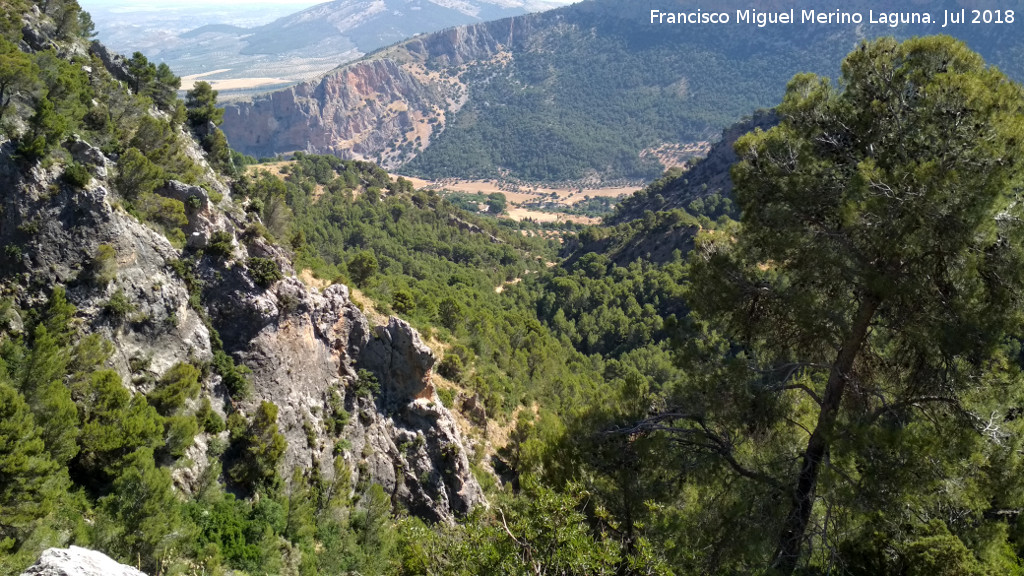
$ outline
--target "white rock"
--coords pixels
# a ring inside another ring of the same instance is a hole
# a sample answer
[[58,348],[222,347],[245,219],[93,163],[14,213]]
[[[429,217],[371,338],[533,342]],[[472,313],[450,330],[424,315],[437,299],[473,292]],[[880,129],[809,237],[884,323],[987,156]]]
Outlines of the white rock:
[[123,565],[97,551],[72,546],[67,549],[51,548],[43,552],[36,564],[26,570],[21,576],[147,576],[142,572],[129,566]]

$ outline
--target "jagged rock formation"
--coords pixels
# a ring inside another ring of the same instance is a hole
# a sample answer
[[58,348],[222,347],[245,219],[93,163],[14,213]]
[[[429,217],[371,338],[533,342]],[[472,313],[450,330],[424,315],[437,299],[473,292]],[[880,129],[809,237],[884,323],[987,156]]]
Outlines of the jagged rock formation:
[[[426,147],[444,127],[447,119],[465,104],[469,89],[454,69],[467,63],[500,59],[502,54],[511,49],[522,49],[541,20],[533,14],[470,26],[452,28],[433,34],[416,37],[364,60],[338,68],[320,79],[227,106],[222,128],[236,149],[255,156],[268,156],[296,151],[333,154],[342,158],[381,160],[384,167],[395,166],[415,156],[415,152]],[[412,150],[404,156],[390,148],[407,143]]]
[[[212,330],[217,330],[226,351],[251,369],[252,395],[232,400],[217,375],[207,378],[202,391],[222,415],[232,408],[251,415],[264,399],[279,406],[278,426],[288,442],[282,472],[287,478],[293,468],[318,467],[326,478],[333,477],[333,455],[343,454],[352,472],[352,486],[380,483],[400,505],[430,521],[449,521],[485,500],[471,472],[462,440],[450,413],[441,405],[428,381],[435,357],[409,325],[394,319],[386,326],[374,328],[350,300],[345,285],[333,285],[320,293],[290,276],[264,289],[254,281],[245,262],[252,256],[274,259],[287,275],[292,273],[287,252],[263,239],[241,237],[247,215],[226,195],[218,206],[203,188],[172,181],[156,192],[187,205],[187,245],[183,253],[160,233],[119,208],[102,168],[114,162],[83,141],[73,141],[68,147],[90,169],[93,179],[83,190],[60,180],[60,167],[22,169],[13,158],[10,142],[0,148],[0,243],[6,247],[0,259],[6,290],[25,308],[45,302],[51,285],[63,284],[85,330],[103,335],[114,344],[113,366],[135,393],[145,393],[153,381],[178,362],[202,363],[213,357]],[[233,257],[194,257],[194,273],[203,285],[198,309],[190,286],[175,269],[176,262],[208,244],[217,231],[230,237]],[[179,488],[189,492],[209,463],[205,449],[211,437],[201,433],[187,453],[190,464],[172,473]],[[382,384],[379,397],[358,396],[354,387],[360,367],[375,373]],[[345,409],[353,414],[340,434],[327,428],[334,393],[342,397]],[[110,278],[100,278],[94,268],[101,244],[113,249],[117,260]],[[132,308],[127,317],[114,317],[105,307],[115,293],[123,294]]]
[[433,84],[407,67],[392,60],[371,60],[330,73],[319,82],[302,84],[258,98],[255,102],[227,107],[222,127],[235,148],[257,156],[272,156],[281,152],[304,151],[333,154],[343,158],[365,159],[375,156],[393,142],[417,131],[420,120],[438,118],[444,109],[458,106],[457,85]]
[[147,576],[142,572],[129,566],[120,564],[100,552],[74,546],[67,549],[50,548],[46,550],[35,564],[27,569],[21,576]]
[[[112,196],[107,187],[99,185],[80,190],[58,185],[56,195],[49,190],[58,175],[35,167],[26,179],[10,159],[8,150],[4,150],[0,170],[2,218],[0,222],[0,243],[20,247],[5,254],[4,269],[20,273],[29,284],[16,284],[20,299],[28,303],[43,302],[47,296],[46,288],[57,283],[67,286],[69,297],[81,310],[89,330],[103,335],[115,344],[114,367],[130,382],[132,360],[145,357],[152,372],[161,373],[180,361],[192,357],[202,361],[211,358],[209,333],[197,313],[188,306],[189,290],[167,265],[180,255],[165,237],[111,204]],[[112,246],[117,256],[117,279],[103,286],[91,277],[91,264],[101,245]],[[104,305],[117,290],[122,290],[136,310],[126,324],[119,323],[103,312]]]

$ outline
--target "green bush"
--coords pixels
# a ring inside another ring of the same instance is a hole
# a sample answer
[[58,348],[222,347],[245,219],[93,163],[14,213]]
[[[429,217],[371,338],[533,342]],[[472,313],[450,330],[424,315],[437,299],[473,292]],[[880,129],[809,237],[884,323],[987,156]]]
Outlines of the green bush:
[[392,300],[392,306],[395,311],[400,314],[408,314],[415,310],[416,305],[414,297],[410,291],[406,290],[397,290],[393,293]]
[[183,202],[175,199],[163,197],[153,193],[144,193],[139,195],[136,204],[139,216],[144,220],[158,224],[169,230],[180,229],[188,224],[188,220]]
[[357,285],[362,285],[371,277],[377,273],[379,266],[378,260],[372,251],[362,251],[354,256],[349,262],[347,267],[350,274]]
[[454,405],[454,391],[448,388],[437,388],[437,394],[443,406],[448,409],[452,409]]
[[193,444],[195,435],[199,432],[199,426],[195,415],[177,415],[169,418],[165,421],[165,430],[166,442],[165,449],[167,454],[171,457],[176,459],[182,457],[187,449]]
[[380,383],[376,376],[371,372],[365,369],[359,369],[357,373],[357,378],[353,385],[353,389],[357,396],[364,397],[371,397],[380,393]]
[[75,162],[71,162],[65,169],[62,175],[64,181],[73,186],[80,188],[84,187],[92,180],[92,176],[87,167]]
[[233,237],[231,233],[226,231],[217,231],[212,234],[205,251],[209,255],[220,258],[231,258],[234,252]]
[[112,245],[106,244],[100,244],[92,261],[89,269],[93,282],[101,286],[105,286],[111,282],[116,276],[118,268],[116,249]]
[[116,175],[113,181],[116,188],[125,198],[133,199],[143,194],[153,192],[164,180],[163,170],[151,161],[137,148],[132,147],[127,149],[118,159]]
[[214,354],[212,365],[216,373],[220,375],[223,383],[233,397],[244,398],[248,396],[251,391],[251,385],[248,380],[247,376],[251,371],[243,365],[236,365],[232,357],[222,350],[218,350]]
[[271,402],[263,401],[260,405],[240,442],[240,457],[229,470],[230,477],[236,482],[250,489],[273,486],[277,480],[277,468],[286,450],[286,441],[277,428],[278,407]]
[[196,418],[203,431],[209,434],[214,435],[218,434],[225,429],[225,423],[223,419],[213,408],[209,398],[204,396],[199,409],[196,414]]
[[461,380],[464,367],[461,358],[457,355],[448,353],[438,365],[438,373],[442,376],[454,382],[460,382]]
[[118,288],[105,304],[103,308],[106,313],[119,321],[124,321],[136,309],[134,304],[130,301],[121,288]]
[[254,282],[258,285],[264,288],[269,288],[273,283],[282,279],[283,275],[277,262],[271,259],[256,257],[252,257],[247,260],[247,265]]
[[200,387],[199,383],[200,371],[192,365],[187,363],[178,363],[166,372],[159,380],[155,389],[148,394],[147,398],[162,416],[167,416],[176,412],[181,409],[187,399],[195,397],[199,393]]

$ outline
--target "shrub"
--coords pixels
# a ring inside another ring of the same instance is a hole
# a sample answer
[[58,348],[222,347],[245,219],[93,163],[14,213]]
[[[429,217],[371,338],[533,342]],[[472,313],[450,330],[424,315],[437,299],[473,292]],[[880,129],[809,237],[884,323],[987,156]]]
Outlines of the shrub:
[[286,449],[286,440],[277,427],[278,407],[271,402],[263,401],[257,410],[252,420],[240,441],[241,457],[229,470],[230,477],[238,483],[253,489],[263,486],[269,487],[277,482],[277,468]]
[[199,424],[206,433],[214,435],[218,434],[225,429],[225,423],[223,419],[213,408],[209,398],[203,398],[202,404],[196,414],[196,417]]
[[415,300],[411,292],[407,290],[398,290],[394,292],[392,299],[392,305],[395,311],[400,314],[407,314],[411,312],[415,309]]
[[170,418],[165,421],[165,427],[166,443],[165,447],[167,454],[173,458],[178,458],[182,457],[187,449],[193,444],[195,436],[199,429],[195,416],[191,415],[178,415]]
[[111,296],[103,308],[105,312],[117,320],[122,321],[126,319],[131,313],[135,311],[135,306],[127,297],[122,289],[118,288],[116,292]]
[[159,380],[155,389],[146,396],[162,416],[167,416],[179,410],[188,398],[195,397],[199,391],[199,381],[200,371],[189,363],[178,363],[166,372]]
[[462,374],[464,368],[462,360],[458,355],[448,353],[438,365],[438,373],[444,377],[455,382],[461,382]]
[[265,226],[258,222],[250,222],[241,234],[242,239],[247,242],[251,242],[258,238],[268,238],[269,232]]
[[452,409],[454,404],[454,393],[451,389],[445,388],[438,388],[437,391],[438,396],[443,406],[448,409]]
[[79,188],[83,188],[91,181],[92,177],[88,169],[84,166],[78,163],[72,162],[65,169],[62,175],[63,180],[71,185]]
[[90,265],[90,271],[92,279],[95,283],[101,286],[105,286],[111,282],[116,276],[118,268],[116,251],[114,247],[108,244],[100,244]]
[[184,203],[176,199],[163,197],[152,193],[139,194],[137,205],[139,215],[142,219],[159,224],[171,230],[180,228],[188,224]]
[[146,193],[152,192],[163,180],[163,171],[151,161],[136,148],[129,148],[121,155],[117,165],[117,173],[114,179],[114,185],[125,198],[132,199]]
[[356,284],[361,285],[372,276],[377,273],[379,266],[376,256],[371,251],[362,251],[354,256],[347,266],[349,272]]
[[277,262],[271,259],[256,257],[252,257],[247,260],[247,265],[254,282],[263,288],[267,288],[277,281],[282,279],[283,275]]
[[226,231],[217,231],[212,234],[205,251],[212,256],[220,258],[230,258],[234,253],[233,237],[231,233]]
[[243,365],[236,365],[232,357],[223,351],[219,350],[215,352],[212,364],[215,371],[222,377],[222,381],[233,397],[244,398],[251,392],[251,385],[246,377],[251,371]]
[[373,373],[365,369],[359,369],[357,373],[357,378],[354,384],[354,391],[357,396],[362,396],[371,397],[379,393],[380,389],[380,384],[378,379]]

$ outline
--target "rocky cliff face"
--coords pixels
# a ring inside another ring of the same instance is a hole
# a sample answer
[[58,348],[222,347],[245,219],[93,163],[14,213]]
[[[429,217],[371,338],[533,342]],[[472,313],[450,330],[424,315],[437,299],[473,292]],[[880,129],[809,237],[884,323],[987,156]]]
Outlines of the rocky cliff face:
[[227,106],[223,128],[235,148],[252,155],[266,156],[295,151],[333,154],[343,158],[367,159],[377,157],[391,143],[420,135],[428,140],[431,133],[426,121],[440,115],[444,109],[456,104],[458,93],[455,83],[433,83],[426,77],[392,60],[381,59],[364,62],[330,73],[318,83],[306,83],[261,97],[252,103]]
[[465,104],[471,89],[462,76],[467,63],[497,61],[528,45],[535,30],[548,21],[534,14],[480,24],[451,28],[437,33],[415,37],[364,60],[338,68],[320,79],[258,97],[251,102],[232,103],[227,106],[222,127],[233,147],[247,154],[262,157],[297,151],[332,154],[342,158],[378,161],[386,167],[394,167],[410,159],[427,146],[445,126],[447,119]]
[[[179,251],[161,234],[119,208],[105,173],[109,160],[97,149],[76,141],[77,157],[95,176],[83,190],[59,179],[60,167],[23,169],[12,157],[9,142],[0,149],[0,245],[5,246],[0,262],[4,291],[25,308],[45,302],[52,285],[64,285],[84,331],[102,334],[114,344],[113,366],[135,393],[145,393],[153,381],[178,362],[202,363],[213,357],[213,329],[219,333],[225,351],[250,368],[254,392],[246,399],[231,399],[218,376],[210,375],[202,390],[221,414],[233,409],[251,415],[262,400],[274,402],[279,408],[278,426],[288,441],[282,472],[288,478],[292,469],[316,467],[329,479],[335,453],[344,456],[352,473],[353,487],[377,482],[407,509],[431,521],[449,521],[485,500],[472,474],[458,429],[428,383],[435,358],[409,325],[394,318],[385,326],[374,327],[349,299],[347,287],[335,284],[321,293],[288,276],[265,289],[255,283],[246,265],[248,256],[276,259],[286,274],[291,272],[286,252],[262,239],[245,239],[239,233],[247,218],[226,193],[219,206],[204,189],[172,181],[156,193],[188,202],[187,247]],[[180,490],[190,491],[209,463],[206,450],[210,437],[201,433],[187,453],[189,464],[172,473]],[[112,280],[97,280],[93,267],[102,244],[113,248],[116,258]],[[198,256],[216,231],[230,235],[233,257]],[[359,396],[354,389],[358,368],[376,373],[382,387],[378,396]],[[125,295],[131,311],[122,317],[109,314],[107,304],[116,292]],[[327,422],[337,409],[352,414],[343,430],[332,429]],[[187,283],[180,274],[181,259],[190,257],[195,277]],[[201,292],[198,307],[193,293],[198,285]]]

